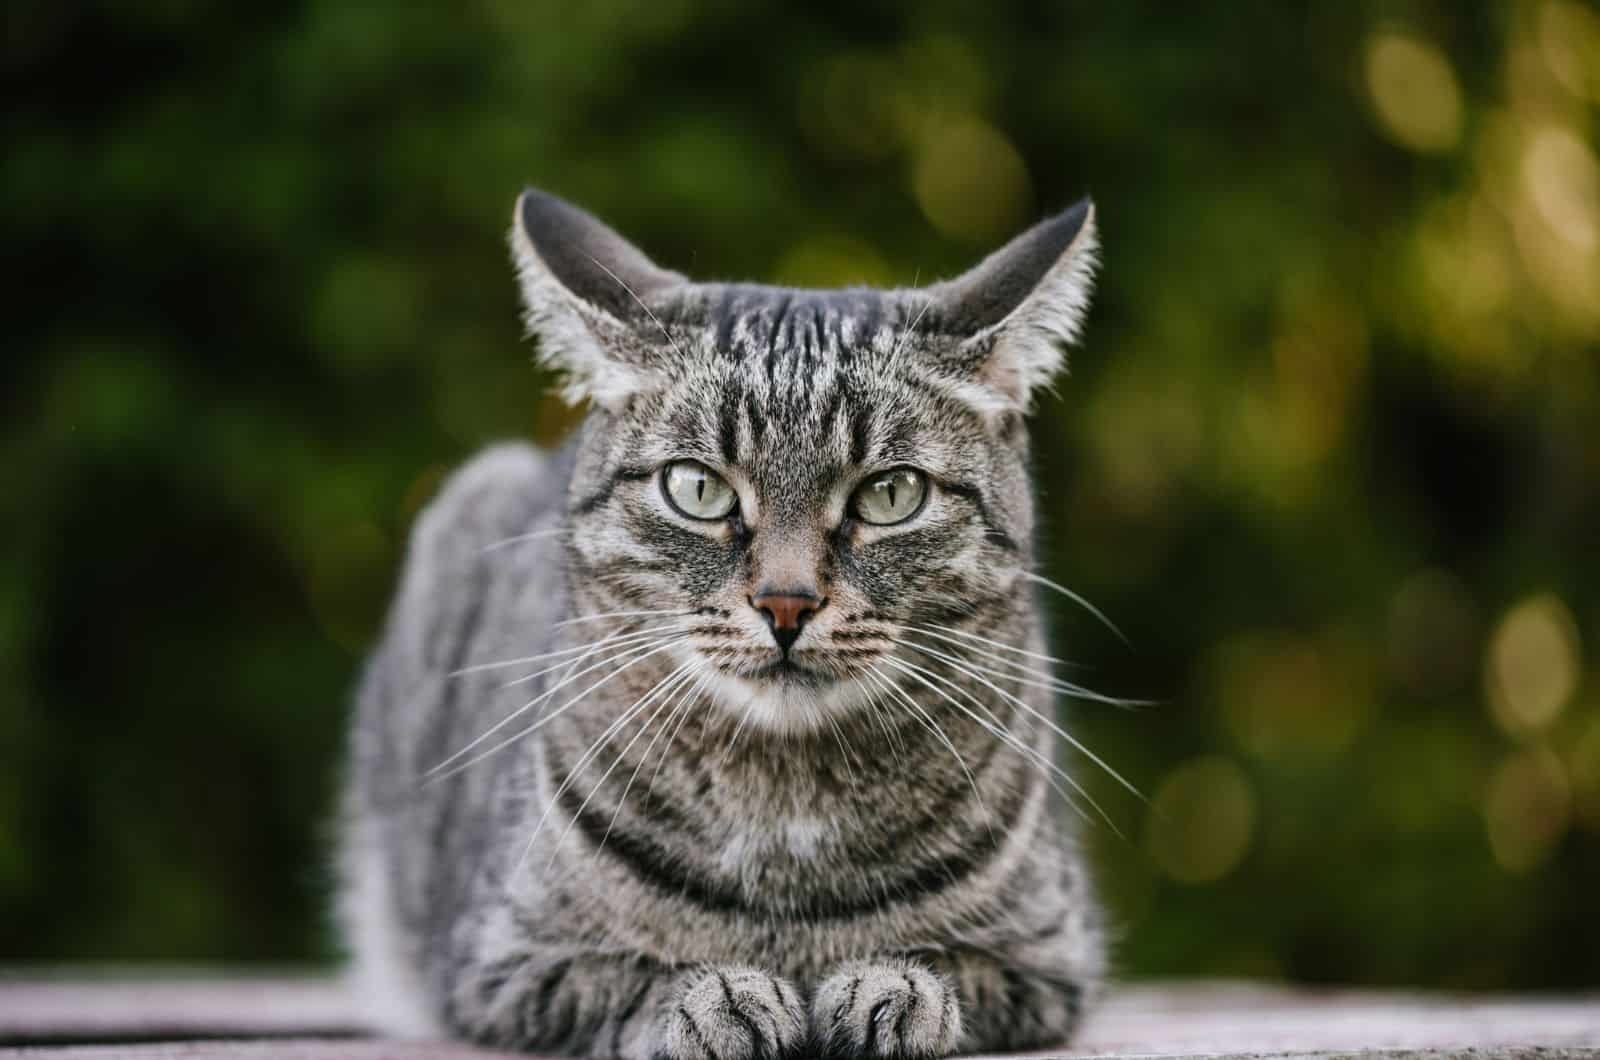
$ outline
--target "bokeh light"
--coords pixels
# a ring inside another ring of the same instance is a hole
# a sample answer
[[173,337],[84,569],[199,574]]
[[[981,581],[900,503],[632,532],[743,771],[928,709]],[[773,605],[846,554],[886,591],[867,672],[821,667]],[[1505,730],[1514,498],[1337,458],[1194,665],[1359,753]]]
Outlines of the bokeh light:
[[1218,693],[1229,728],[1241,747],[1261,757],[1335,754],[1349,747],[1367,721],[1374,700],[1366,648],[1346,634],[1334,631],[1314,638],[1275,633],[1248,635],[1225,643],[1220,652]]
[[1517,873],[1530,871],[1546,860],[1567,829],[1571,802],[1570,786],[1560,759],[1547,749],[1531,748],[1509,754],[1493,772],[1487,793],[1484,810],[1489,843],[1496,862],[1507,871]]
[[1492,635],[1485,671],[1486,694],[1496,720],[1508,733],[1527,734],[1550,726],[1577,689],[1581,668],[1580,649],[1575,623],[1564,603],[1556,595],[1545,593],[1519,603],[1503,617]]
[[1033,209],[1031,184],[1026,165],[1012,144],[995,128],[975,118],[954,119],[948,126],[928,130],[916,155],[913,182],[916,197],[930,223],[943,234],[974,243],[994,242],[1016,230]]
[[1556,0],[1541,5],[1538,12],[1538,38],[1545,62],[1564,88],[1574,96],[1600,104],[1600,15],[1590,6],[1569,0]]
[[1454,148],[1460,139],[1463,114],[1460,88],[1448,59],[1435,45],[1412,34],[1394,29],[1376,33],[1367,43],[1365,59],[1366,83],[1382,127],[1396,142],[1419,152],[1439,152]]
[[1234,762],[1218,755],[1187,761],[1163,779],[1152,798],[1145,822],[1146,845],[1153,860],[1166,875],[1183,884],[1202,884],[1220,880],[1236,868],[1249,849],[1256,824],[1256,798],[1249,781]]

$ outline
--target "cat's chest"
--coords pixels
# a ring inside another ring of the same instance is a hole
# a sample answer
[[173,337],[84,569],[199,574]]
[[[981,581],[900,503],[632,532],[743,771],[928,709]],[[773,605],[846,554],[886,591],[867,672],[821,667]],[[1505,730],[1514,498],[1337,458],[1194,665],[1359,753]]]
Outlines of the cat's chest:
[[738,875],[753,864],[771,863],[775,859],[804,864],[824,856],[838,837],[837,823],[819,815],[799,813],[749,814],[742,819],[730,818],[709,847],[719,870],[727,875]]

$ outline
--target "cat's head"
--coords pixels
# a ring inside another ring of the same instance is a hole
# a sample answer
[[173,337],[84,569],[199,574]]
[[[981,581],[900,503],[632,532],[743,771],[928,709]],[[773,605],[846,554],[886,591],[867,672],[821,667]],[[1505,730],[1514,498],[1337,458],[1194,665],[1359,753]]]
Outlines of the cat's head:
[[529,326],[543,360],[561,373],[569,400],[590,402],[570,498],[569,575],[581,615],[620,612],[642,635],[630,642],[704,680],[717,702],[755,724],[781,730],[809,729],[872,698],[921,660],[900,642],[966,633],[1015,642],[1028,628],[1033,517],[1024,420],[1035,392],[1055,377],[1086,313],[1096,255],[1093,208],[1086,200],[1028,230],[960,277],[918,289],[799,290],[746,284],[698,283],[660,267],[598,220],[553,196],[529,189],[517,203],[511,238]]

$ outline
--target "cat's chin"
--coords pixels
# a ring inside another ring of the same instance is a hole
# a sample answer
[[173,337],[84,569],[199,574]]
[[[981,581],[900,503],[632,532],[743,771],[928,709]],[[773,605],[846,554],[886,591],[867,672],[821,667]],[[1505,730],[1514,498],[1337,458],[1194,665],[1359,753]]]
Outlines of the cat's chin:
[[712,700],[739,723],[775,733],[797,734],[811,732],[827,724],[829,720],[859,708],[866,702],[867,696],[859,681],[845,680],[786,660],[773,663],[753,673],[742,675],[719,673],[709,685]]

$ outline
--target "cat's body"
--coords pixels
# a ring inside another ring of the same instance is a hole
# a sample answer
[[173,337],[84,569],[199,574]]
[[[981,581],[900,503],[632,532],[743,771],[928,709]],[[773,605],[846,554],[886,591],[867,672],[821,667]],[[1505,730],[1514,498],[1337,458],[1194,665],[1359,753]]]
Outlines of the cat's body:
[[1103,969],[1096,907],[1070,837],[1051,807],[1052,697],[1033,660],[1044,649],[1031,589],[1032,512],[1022,417],[1030,390],[1051,375],[1085,301],[1093,231],[1084,206],[1032,231],[961,280],[922,291],[807,292],[691,283],[655,267],[588,216],[536,192],[520,203],[514,239],[530,320],[545,354],[595,406],[578,438],[559,455],[510,446],[489,451],[455,475],[419,522],[398,597],[360,695],[345,808],[343,917],[362,991],[380,1025],[400,1032],[457,1034],[487,1043],[598,1056],[711,1058],[797,1055],[809,1043],[847,1054],[908,1056],[1059,1043],[1069,1033]]

